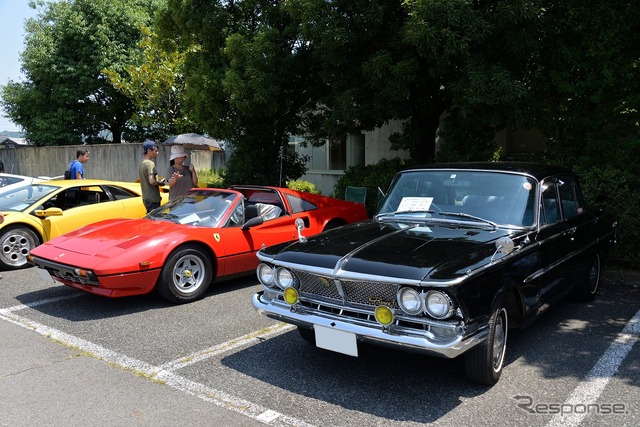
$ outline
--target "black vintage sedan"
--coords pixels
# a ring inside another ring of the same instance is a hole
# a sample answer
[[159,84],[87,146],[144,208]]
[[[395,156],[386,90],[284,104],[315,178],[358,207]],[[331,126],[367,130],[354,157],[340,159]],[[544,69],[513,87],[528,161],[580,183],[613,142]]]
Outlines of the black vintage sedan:
[[598,289],[603,254],[615,239],[615,222],[589,210],[582,197],[578,177],[568,169],[540,163],[485,163],[436,164],[403,171],[395,176],[377,214],[372,220],[341,227],[307,239],[303,236],[295,243],[267,247],[257,254],[261,262],[256,272],[264,289],[253,296],[253,305],[262,315],[296,325],[301,336],[319,347],[357,357],[359,342],[391,346],[446,358],[464,357],[467,377],[484,385],[494,385],[501,376],[509,328],[523,328],[549,307],[569,294],[581,301],[593,300]]

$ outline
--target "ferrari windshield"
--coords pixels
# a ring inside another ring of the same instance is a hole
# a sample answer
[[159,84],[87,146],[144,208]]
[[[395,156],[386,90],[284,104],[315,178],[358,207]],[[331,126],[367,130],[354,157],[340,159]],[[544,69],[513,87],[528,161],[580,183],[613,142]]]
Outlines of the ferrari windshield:
[[171,221],[180,224],[191,225],[205,227],[221,227],[221,221],[229,216],[226,214],[238,196],[235,192],[216,190],[201,189],[203,190],[191,190],[186,195],[179,197],[152,211],[146,216],[152,219]]
[[59,187],[41,184],[31,184],[8,190],[0,195],[0,210],[5,211],[22,211],[35,203],[40,201],[51,193],[59,189]]
[[378,220],[391,220],[399,216],[417,219],[422,218],[482,223],[495,227],[500,225],[522,227],[534,226],[535,214],[537,182],[529,176],[502,172],[462,170],[417,170],[399,174],[395,177],[390,190],[384,200],[377,216]]

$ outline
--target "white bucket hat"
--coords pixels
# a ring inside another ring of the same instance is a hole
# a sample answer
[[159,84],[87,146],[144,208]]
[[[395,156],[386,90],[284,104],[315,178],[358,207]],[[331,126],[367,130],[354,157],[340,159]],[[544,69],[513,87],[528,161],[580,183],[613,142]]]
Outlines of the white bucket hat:
[[182,146],[178,145],[172,145],[171,148],[170,160],[173,160],[177,158],[184,157],[188,157],[188,155]]

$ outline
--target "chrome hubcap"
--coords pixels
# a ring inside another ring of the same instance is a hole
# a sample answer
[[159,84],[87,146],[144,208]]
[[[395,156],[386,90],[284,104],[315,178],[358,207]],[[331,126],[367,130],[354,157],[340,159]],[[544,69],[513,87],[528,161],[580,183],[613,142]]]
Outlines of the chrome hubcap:
[[205,266],[201,259],[192,255],[188,255],[179,259],[172,271],[173,282],[177,289],[182,293],[193,293],[202,285],[205,274]]
[[506,344],[507,332],[506,317],[506,313],[502,309],[497,315],[494,334],[493,349],[493,367],[496,372],[499,371],[502,365],[504,357],[504,352]]
[[1,243],[1,256],[6,264],[14,266],[21,266],[27,263],[26,258],[31,250],[37,245],[28,235],[17,232],[16,233],[12,233],[5,236]]

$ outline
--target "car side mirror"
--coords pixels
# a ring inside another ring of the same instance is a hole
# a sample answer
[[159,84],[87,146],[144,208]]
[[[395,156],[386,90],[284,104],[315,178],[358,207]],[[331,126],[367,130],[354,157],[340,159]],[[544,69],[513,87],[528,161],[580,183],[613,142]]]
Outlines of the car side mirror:
[[42,218],[44,218],[52,216],[62,216],[63,212],[61,208],[53,207],[52,207],[45,210],[35,210],[34,213],[37,217]]
[[260,225],[264,222],[263,217],[259,216],[250,219],[242,226],[242,230],[247,230],[252,227],[259,225]]
[[299,242],[304,243],[308,240],[306,237],[302,235],[302,231],[305,227],[305,224],[303,219],[298,217],[295,221],[295,225],[298,233],[298,238]]

